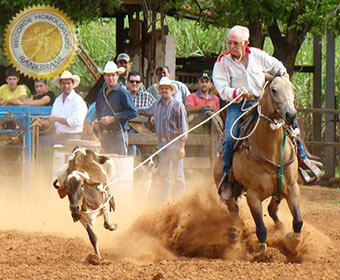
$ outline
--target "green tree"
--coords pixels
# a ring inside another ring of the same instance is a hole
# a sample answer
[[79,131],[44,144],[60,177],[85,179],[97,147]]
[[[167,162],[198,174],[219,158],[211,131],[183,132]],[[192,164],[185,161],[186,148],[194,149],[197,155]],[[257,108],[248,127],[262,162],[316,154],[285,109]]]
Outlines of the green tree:
[[273,55],[282,61],[285,65],[289,73],[293,75],[293,70],[296,56],[308,32],[318,34],[332,33],[336,35],[340,32],[340,5],[338,0],[248,0],[187,0],[172,2],[172,8],[177,10],[181,16],[187,15],[196,16],[201,24],[206,25],[213,24],[218,26],[229,27],[238,24],[247,26],[251,32],[250,43],[253,46],[263,48],[264,36],[268,35],[270,37],[274,47],[274,51]]

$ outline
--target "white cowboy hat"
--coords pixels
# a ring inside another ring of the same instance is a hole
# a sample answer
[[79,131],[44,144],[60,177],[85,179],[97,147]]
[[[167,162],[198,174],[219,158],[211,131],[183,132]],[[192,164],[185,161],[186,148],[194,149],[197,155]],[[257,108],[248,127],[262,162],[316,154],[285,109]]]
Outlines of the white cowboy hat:
[[63,72],[61,76],[57,76],[54,78],[54,82],[57,87],[61,88],[60,83],[61,80],[66,79],[72,79],[73,81],[73,88],[76,88],[80,83],[80,77],[77,75],[73,75],[71,72],[66,70],[66,71]]
[[118,74],[122,74],[127,70],[123,67],[119,67],[119,69],[116,64],[112,61],[108,61],[105,66],[103,72],[102,70],[102,74],[109,73],[115,73],[117,72]]
[[159,84],[154,84],[155,91],[156,90],[159,94],[159,87],[163,85],[170,86],[172,89],[172,94],[176,93],[178,89],[178,88],[177,84],[174,83],[170,81],[171,80],[167,77],[165,76],[161,78]]

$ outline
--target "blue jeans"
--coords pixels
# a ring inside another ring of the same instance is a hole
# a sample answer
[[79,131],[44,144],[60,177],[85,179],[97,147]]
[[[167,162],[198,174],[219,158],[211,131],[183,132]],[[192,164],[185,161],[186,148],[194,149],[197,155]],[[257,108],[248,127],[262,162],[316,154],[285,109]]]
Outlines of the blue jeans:
[[126,131],[123,132],[123,134],[120,130],[113,133],[106,135],[101,134],[100,137],[101,145],[104,153],[123,155],[127,155],[128,140],[128,136]]
[[[307,157],[306,153],[302,144],[300,141],[297,141],[298,146],[298,150],[301,158],[304,159]],[[295,128],[299,128],[300,129],[296,118],[294,122]],[[300,133],[298,134],[299,138],[301,136]]]
[[[183,165],[183,159],[179,159],[178,156],[179,144],[179,140],[171,145],[161,152],[159,154],[159,169],[161,185],[160,196],[160,201],[167,201],[171,199],[172,193],[176,196],[182,194],[185,190],[185,181]],[[174,172],[174,184],[172,184],[172,169]],[[159,143],[158,148],[162,147],[167,143]]]
[[[235,103],[229,106],[227,111],[227,115],[225,123],[225,136],[223,146],[223,174],[228,173],[232,165],[233,155],[233,148],[236,141],[231,137],[230,130],[235,121],[242,113],[241,108],[243,104],[243,102],[239,103]],[[241,122],[241,120],[240,120],[234,125],[233,132],[233,136],[238,136],[238,128]],[[245,109],[253,105],[255,103],[251,102],[247,102],[244,107]]]
[[[137,155],[139,156],[141,155],[140,151],[137,147],[136,145],[128,145],[128,155],[137,156]],[[129,129],[128,134],[135,134],[137,133],[134,129],[130,128],[130,131]]]

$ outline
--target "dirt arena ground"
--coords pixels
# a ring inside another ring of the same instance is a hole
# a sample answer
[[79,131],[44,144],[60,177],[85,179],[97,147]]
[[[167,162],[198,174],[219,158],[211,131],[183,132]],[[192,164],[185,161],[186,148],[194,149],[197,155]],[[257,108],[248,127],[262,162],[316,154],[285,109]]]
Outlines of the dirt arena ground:
[[143,196],[131,203],[126,196],[116,193],[117,212],[111,214],[112,219],[119,225],[117,231],[111,232],[104,229],[102,217],[98,218],[95,228],[104,260],[100,265],[92,265],[89,260],[93,251],[85,231],[80,223],[73,223],[68,207],[68,198],[61,200],[54,189],[42,179],[30,187],[7,184],[1,189],[0,204],[0,279],[184,279],[340,279],[340,191],[319,186],[301,186],[301,205],[304,222],[302,239],[294,251],[287,249],[285,236],[291,229],[292,220],[285,201],[280,207],[279,215],[286,226],[279,230],[275,229],[264,207],[265,221],[268,231],[268,249],[264,255],[259,255],[254,225],[243,196],[240,202],[241,214],[244,224],[238,225],[239,236],[231,240],[227,233],[227,229],[231,222],[226,207],[217,199],[215,187],[211,184],[200,185],[196,188],[191,187],[187,194],[179,200],[163,205],[157,205],[150,208],[143,207]]

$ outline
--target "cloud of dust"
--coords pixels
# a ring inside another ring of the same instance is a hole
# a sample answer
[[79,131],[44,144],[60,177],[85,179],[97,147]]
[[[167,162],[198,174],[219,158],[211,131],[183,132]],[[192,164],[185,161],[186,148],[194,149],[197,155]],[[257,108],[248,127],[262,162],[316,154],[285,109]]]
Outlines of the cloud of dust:
[[[176,258],[180,256],[251,260],[258,251],[258,242],[256,237],[254,224],[244,196],[239,201],[242,224],[232,220],[225,205],[219,201],[215,185],[200,180],[200,182],[188,181],[189,191],[179,199],[160,205],[145,209],[145,189],[134,192],[133,187],[121,185],[111,187],[116,203],[116,212],[110,214],[112,222],[117,223],[119,228],[113,233],[104,229],[102,216],[98,218],[95,227],[95,231],[98,237],[100,249],[110,250],[117,257],[131,261],[144,263]],[[31,232],[37,232],[51,233],[66,237],[80,237],[91,247],[86,231],[79,222],[74,224],[69,210],[69,202],[67,197],[61,200],[53,187],[51,175],[37,172],[31,179],[31,185],[28,179],[1,177],[2,185],[0,199],[0,230],[7,230],[13,229]],[[292,218],[285,202],[280,207],[279,216],[285,226],[281,231],[276,229],[268,214],[265,214],[264,220],[268,231],[267,245],[276,249],[275,255],[283,256],[285,261],[311,261],[323,256],[330,243],[330,239],[311,226],[305,223],[302,230],[302,239],[298,246],[292,251],[287,247],[286,234],[292,231]],[[239,234],[235,236],[229,234],[231,225]],[[266,209],[268,201],[263,204],[264,213],[267,213]]]
[[[46,165],[38,168],[36,174],[24,176],[1,176],[0,179],[2,183],[0,199],[0,230],[12,230],[12,229],[24,231],[50,233],[66,237],[80,237],[90,244],[87,233],[80,222],[74,223],[69,208],[69,201],[67,197],[60,199],[57,192],[52,184],[53,180],[51,172],[46,171]],[[94,228],[99,240],[100,246],[104,246],[105,243],[112,244],[112,238],[129,226],[133,220],[135,215],[133,208],[127,206],[127,202],[116,200],[117,211],[110,214],[111,221],[118,224],[118,231],[111,232],[103,228],[104,221],[102,216],[97,219]],[[113,192],[118,195],[120,191],[119,189]],[[6,174],[4,168],[2,173]],[[120,197],[127,199],[123,196]]]
[[[189,257],[200,257],[226,259],[231,259],[276,262],[298,262],[313,261],[325,255],[326,250],[330,243],[329,238],[305,222],[302,231],[302,237],[296,246],[292,246],[288,237],[292,231],[292,217],[285,201],[280,204],[279,216],[284,226],[277,229],[266,211],[269,199],[263,203],[264,217],[268,235],[266,244],[273,249],[268,251],[268,255],[259,254],[259,245],[256,235],[256,229],[244,196],[239,199],[241,223],[233,221],[226,207],[218,198],[215,186],[211,184],[202,184],[202,180],[200,186],[192,188],[182,197],[176,201],[172,201],[164,205],[149,209],[140,215],[128,230],[119,237],[117,244],[112,250],[132,261],[158,261],[164,259],[171,259],[182,256]],[[238,236],[230,235],[230,228],[236,229]]]

